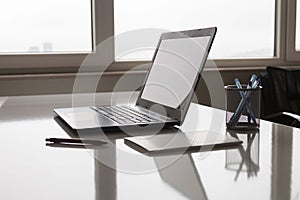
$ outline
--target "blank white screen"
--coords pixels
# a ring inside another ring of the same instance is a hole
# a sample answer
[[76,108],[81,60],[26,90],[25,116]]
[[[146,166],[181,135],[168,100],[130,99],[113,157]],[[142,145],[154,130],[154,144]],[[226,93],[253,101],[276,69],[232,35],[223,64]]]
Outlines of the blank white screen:
[[186,38],[162,40],[158,51],[144,88],[141,98],[160,104],[174,108],[177,108],[187,96],[191,90],[198,73],[201,71],[200,66],[202,62],[209,43],[210,37],[204,37]]

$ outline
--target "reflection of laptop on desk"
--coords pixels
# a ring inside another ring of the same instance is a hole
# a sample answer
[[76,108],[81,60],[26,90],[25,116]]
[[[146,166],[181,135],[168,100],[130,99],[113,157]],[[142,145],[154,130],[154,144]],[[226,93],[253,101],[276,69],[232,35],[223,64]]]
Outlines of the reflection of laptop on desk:
[[154,157],[155,162],[157,166],[161,178],[167,183],[179,192],[185,197],[192,200],[204,200],[208,199],[204,186],[201,180],[193,159],[190,154],[184,154],[179,157],[175,162],[166,167],[165,166],[165,160],[169,160],[171,157]]
[[102,128],[125,127],[136,125],[159,125],[172,126],[182,124],[186,114],[192,98],[194,90],[200,78],[200,74],[203,69],[216,32],[216,28],[202,29],[178,32],[164,33],[160,39],[152,61],[152,65],[148,72],[142,89],[135,105],[110,106],[67,108],[55,109],[54,111],[66,122],[74,129]]

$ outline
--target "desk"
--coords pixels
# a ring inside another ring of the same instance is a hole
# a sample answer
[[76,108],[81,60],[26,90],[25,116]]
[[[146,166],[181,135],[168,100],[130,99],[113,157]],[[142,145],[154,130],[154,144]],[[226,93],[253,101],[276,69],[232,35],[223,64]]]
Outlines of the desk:
[[[61,199],[84,200],[157,199],[288,199],[300,199],[300,161],[297,154],[300,150],[300,131],[297,129],[279,125],[262,120],[260,130],[250,143],[248,136],[237,134],[241,139],[245,140],[242,149],[236,149],[205,152],[198,152],[182,155],[171,164],[165,165],[166,156],[150,157],[139,153],[124,144],[121,134],[115,132],[109,136],[117,149],[108,151],[104,149],[91,150],[67,148],[55,148],[45,146],[45,138],[52,137],[68,137],[68,135],[57,122],[54,118],[53,108],[72,106],[72,95],[48,95],[42,96],[8,97],[0,110],[0,128],[1,132],[0,159],[0,199],[23,199],[40,200]],[[220,129],[221,134],[227,134],[225,128],[225,115],[223,111],[195,104],[192,104],[187,115],[185,122],[181,128],[184,131],[215,129]],[[136,96],[128,93],[119,93],[113,97],[113,103],[121,103],[132,102]],[[96,94],[96,104],[111,104],[111,93]],[[84,95],[79,95],[81,100],[79,104],[88,105],[92,102]],[[104,158],[110,161],[110,166],[98,161]]]

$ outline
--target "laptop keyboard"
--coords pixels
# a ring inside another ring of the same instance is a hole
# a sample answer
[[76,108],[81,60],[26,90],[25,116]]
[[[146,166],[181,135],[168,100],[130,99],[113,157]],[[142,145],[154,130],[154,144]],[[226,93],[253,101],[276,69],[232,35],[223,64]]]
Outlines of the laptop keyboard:
[[102,106],[100,107],[93,107],[92,109],[98,112],[108,118],[120,124],[125,124],[129,123],[130,124],[143,123],[160,122],[161,120],[156,119],[147,114],[136,109],[132,108],[128,106]]

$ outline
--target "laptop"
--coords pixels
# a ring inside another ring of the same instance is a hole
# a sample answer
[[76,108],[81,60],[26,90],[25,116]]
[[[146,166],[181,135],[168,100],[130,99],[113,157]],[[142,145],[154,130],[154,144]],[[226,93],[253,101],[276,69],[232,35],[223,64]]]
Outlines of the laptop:
[[151,66],[149,69],[135,105],[119,105],[97,106],[85,107],[63,108],[54,109],[54,112],[68,124],[72,128],[76,130],[99,128],[121,128],[139,126],[170,126],[181,125],[183,122],[192,99],[193,94],[199,80],[216,33],[217,27],[208,28],[184,31],[163,33],[160,38],[153,57]]

